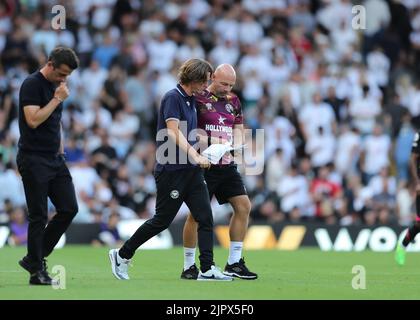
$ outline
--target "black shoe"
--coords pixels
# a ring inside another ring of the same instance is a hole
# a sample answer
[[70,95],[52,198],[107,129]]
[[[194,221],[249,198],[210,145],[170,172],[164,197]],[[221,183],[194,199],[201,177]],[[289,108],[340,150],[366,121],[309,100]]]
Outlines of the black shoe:
[[31,275],[29,282],[32,285],[53,285],[56,283],[55,282],[48,274],[45,270],[39,270],[41,271],[37,271]]
[[30,261],[30,259],[26,256],[25,256],[18,262],[21,267],[31,274],[35,273],[36,272],[36,268],[34,268]]
[[[33,264],[31,264],[30,258],[27,256],[25,256],[18,262],[21,267],[23,268],[32,275],[34,273],[40,269],[34,267]],[[42,259],[42,265],[41,270],[47,271],[47,264],[46,259]]]
[[196,265],[194,263],[189,269],[185,270],[183,270],[181,275],[181,279],[190,280],[197,280],[199,272],[199,271]]
[[243,258],[241,258],[239,262],[232,264],[233,265],[226,264],[225,269],[223,273],[226,275],[239,278],[242,279],[249,280],[253,280],[258,278],[257,274],[250,271],[248,269],[245,264],[245,262]]

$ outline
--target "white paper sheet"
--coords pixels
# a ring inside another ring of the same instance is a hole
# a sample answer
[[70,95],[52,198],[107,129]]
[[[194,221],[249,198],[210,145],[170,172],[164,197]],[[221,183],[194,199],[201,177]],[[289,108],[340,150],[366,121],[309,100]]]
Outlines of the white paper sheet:
[[212,144],[206,149],[202,152],[202,155],[206,157],[213,164],[218,164],[221,159],[226,153],[231,151],[234,150],[234,151],[242,149],[246,147],[246,145],[242,145],[235,147],[229,144]]

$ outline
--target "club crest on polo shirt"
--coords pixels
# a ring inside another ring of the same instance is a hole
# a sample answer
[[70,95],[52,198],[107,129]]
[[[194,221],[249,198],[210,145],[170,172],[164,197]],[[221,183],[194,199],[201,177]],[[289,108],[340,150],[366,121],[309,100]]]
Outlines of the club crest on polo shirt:
[[173,199],[177,199],[179,196],[179,191],[177,190],[172,190],[170,193],[170,197]]
[[225,105],[225,107],[226,111],[230,113],[231,114],[235,113],[234,112],[234,107],[230,104],[229,103]]

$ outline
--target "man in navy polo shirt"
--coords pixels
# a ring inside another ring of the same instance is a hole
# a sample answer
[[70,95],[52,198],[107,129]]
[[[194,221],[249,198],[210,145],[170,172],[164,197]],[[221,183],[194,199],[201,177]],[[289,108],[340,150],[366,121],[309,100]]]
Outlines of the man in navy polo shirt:
[[167,228],[172,222],[183,202],[187,204],[194,218],[198,223],[198,238],[200,269],[198,280],[207,280],[230,281],[234,278],[224,275],[213,263],[213,220],[209,197],[202,170],[210,167],[210,162],[196,151],[193,147],[197,142],[195,130],[197,126],[196,101],[194,95],[202,92],[206,87],[213,72],[211,65],[206,61],[198,59],[189,59],[180,68],[179,75],[179,83],[177,87],[166,93],[162,100],[159,112],[158,124],[156,164],[155,169],[155,179],[157,188],[156,211],[155,215],[138,228],[131,238],[119,249],[113,249],[109,251],[109,256],[113,274],[118,280],[128,280],[128,265],[136,250],[145,242]]

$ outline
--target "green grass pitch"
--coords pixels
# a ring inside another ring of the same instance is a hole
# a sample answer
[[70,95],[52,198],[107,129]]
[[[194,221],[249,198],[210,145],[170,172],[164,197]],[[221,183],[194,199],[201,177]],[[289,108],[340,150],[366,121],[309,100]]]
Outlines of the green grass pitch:
[[[55,290],[49,287],[28,286],[28,273],[18,266],[17,262],[25,253],[25,248],[0,248],[0,300],[11,299],[89,299],[194,300],[248,300],[319,299],[420,299],[418,284],[420,280],[420,254],[408,253],[407,263],[403,268],[394,264],[393,253],[376,253],[369,251],[353,253],[322,252],[317,249],[302,249],[291,252],[274,250],[256,251],[246,251],[245,256],[248,267],[259,274],[259,279],[252,281],[236,280],[232,282],[210,282],[186,281],[179,278],[183,260],[183,252],[181,246],[168,250],[139,250],[133,260],[133,267],[130,267],[130,281],[118,281],[112,275],[108,258],[108,249],[83,246],[67,246],[63,249],[55,250],[48,262],[50,272],[54,265],[63,265],[66,271],[66,290]],[[352,279],[358,275],[351,273],[354,265],[363,265],[366,271],[366,288],[357,290],[352,288]],[[228,251],[217,247],[215,251],[215,260],[221,268],[226,262]]]

